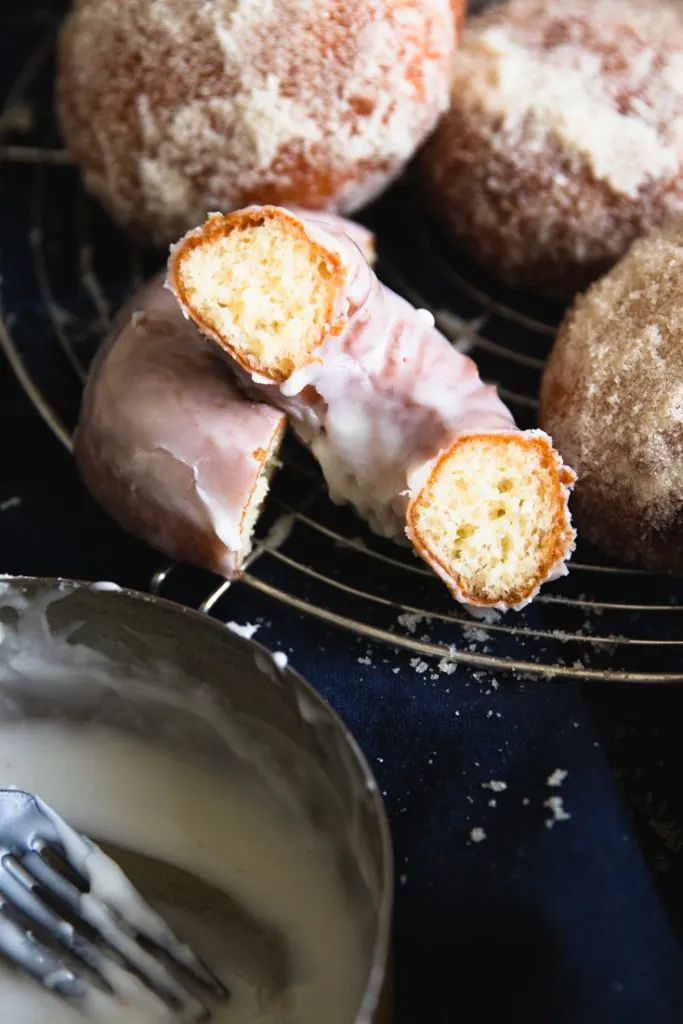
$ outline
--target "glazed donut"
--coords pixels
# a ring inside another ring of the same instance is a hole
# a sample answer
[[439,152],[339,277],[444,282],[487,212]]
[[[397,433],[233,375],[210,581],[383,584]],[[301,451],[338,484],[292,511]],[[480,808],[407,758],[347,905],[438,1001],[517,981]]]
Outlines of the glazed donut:
[[165,244],[202,220],[210,210],[226,210],[254,202],[273,202],[307,208],[352,211],[367,203],[395,178],[447,108],[455,47],[466,0],[163,0],[80,0],[62,26],[59,49],[58,92],[61,126],[68,149],[83,170],[87,187],[101,199],[115,219],[147,240]]
[[184,317],[171,293],[165,288],[163,274],[143,289],[124,310],[91,369],[74,441],[74,451],[80,475],[94,498],[124,527],[173,559],[189,562],[228,577],[238,574],[251,548],[253,532],[285,428],[285,416],[263,403],[250,402],[242,395],[220,357]]
[[573,478],[542,431],[520,432],[494,389],[482,384],[473,361],[455,350],[435,328],[431,314],[414,308],[379,282],[348,234],[273,206],[249,208],[228,216],[215,215],[172,248],[167,278],[181,305],[203,332],[228,355],[245,386],[287,412],[295,429],[319,461],[333,501],[351,503],[377,532],[395,539],[409,538],[418,554],[434,568],[460,602],[503,609],[525,606],[547,579],[563,574],[574,540],[566,501]]
[[292,206],[286,208],[299,217],[305,217],[308,222],[318,224],[329,232],[335,233],[342,232],[348,236],[360,250],[369,266],[374,266],[377,257],[376,246],[376,239],[374,233],[364,225],[354,220],[336,215],[325,211],[317,211],[305,210]]
[[564,457],[571,460],[579,475],[573,506],[582,533],[607,553],[659,571],[683,574],[683,299],[683,221],[678,221],[635,243],[627,255],[574,306],[561,327],[542,381],[540,416],[542,425],[551,432]]
[[561,295],[573,294],[609,268],[636,238],[683,209],[683,5],[677,0],[510,0],[469,20],[458,52],[451,108],[420,157],[417,175],[430,205],[460,245],[488,269],[511,285]]

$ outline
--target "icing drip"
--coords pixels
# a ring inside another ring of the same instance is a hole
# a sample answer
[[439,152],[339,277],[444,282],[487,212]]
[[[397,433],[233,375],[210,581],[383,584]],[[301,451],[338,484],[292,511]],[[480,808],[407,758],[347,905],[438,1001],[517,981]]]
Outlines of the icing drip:
[[[349,319],[342,334],[328,336],[312,361],[296,371],[280,386],[255,374],[250,376],[250,384],[289,414],[298,436],[309,446],[320,463],[333,502],[352,504],[377,533],[399,540],[404,538],[406,505],[423,484],[434,460],[459,434],[517,430],[512,417],[492,386],[484,385],[472,360],[455,349],[435,327],[432,314],[425,310],[418,310],[380,283],[352,240],[338,227],[303,218],[309,234],[342,256],[348,271],[346,289],[339,299],[339,307]],[[319,400],[312,403],[309,397],[311,386]]]

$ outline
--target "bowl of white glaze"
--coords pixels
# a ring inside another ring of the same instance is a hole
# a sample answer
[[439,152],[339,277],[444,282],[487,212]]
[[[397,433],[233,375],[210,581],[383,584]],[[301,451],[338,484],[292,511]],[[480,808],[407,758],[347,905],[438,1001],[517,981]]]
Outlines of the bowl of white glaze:
[[[393,883],[391,848],[386,815],[370,769],[344,723],[295,671],[272,657],[266,649],[201,614],[160,599],[107,586],[66,581],[7,578],[0,580],[0,787],[14,785],[37,793],[78,829],[90,835],[115,857],[143,894],[196,949],[229,987],[231,1000],[213,1009],[215,1024],[382,1024],[388,1020],[387,975]],[[0,1018],[17,1024],[79,1020],[51,995],[37,990],[0,962]]]

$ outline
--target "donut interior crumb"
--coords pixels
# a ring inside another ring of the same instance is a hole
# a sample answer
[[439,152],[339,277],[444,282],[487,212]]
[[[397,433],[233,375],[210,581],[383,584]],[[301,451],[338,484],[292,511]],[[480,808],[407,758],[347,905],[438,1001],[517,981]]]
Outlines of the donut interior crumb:
[[413,528],[421,543],[448,574],[458,580],[469,599],[491,604],[502,601],[513,605],[527,597],[547,571],[550,551],[554,551],[563,522],[562,507],[559,503],[558,472],[543,446],[532,443],[522,436],[473,435],[458,442],[436,466],[413,511]]
[[176,259],[176,285],[195,322],[217,338],[241,365],[281,381],[305,363],[330,328],[338,286],[339,262],[336,256],[311,240],[302,227],[283,211],[273,209],[254,216],[246,212],[227,217],[213,216],[203,228],[187,237]]
[[248,503],[243,512],[240,527],[240,564],[250,554],[253,546],[253,535],[269,490],[273,475],[279,464],[278,457],[281,442],[284,435],[284,428],[283,426],[274,438],[269,452],[265,454],[263,470],[260,474],[254,487]]

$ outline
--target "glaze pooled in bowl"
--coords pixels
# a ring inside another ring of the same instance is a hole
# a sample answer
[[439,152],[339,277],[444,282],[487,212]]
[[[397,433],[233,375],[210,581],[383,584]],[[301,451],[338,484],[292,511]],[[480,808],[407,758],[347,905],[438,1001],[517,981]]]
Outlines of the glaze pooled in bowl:
[[[90,834],[117,860],[143,894],[210,965],[232,992],[229,1002],[212,1007],[214,1024],[348,1024],[369,1018],[359,1015],[369,981],[380,906],[387,896],[378,874],[377,850],[367,816],[378,800],[369,777],[360,788],[353,776],[354,751],[351,747],[337,788],[330,777],[341,767],[340,731],[332,712],[286,681],[267,653],[207,621],[207,634],[217,634],[216,651],[207,648],[200,618],[114,592],[42,589],[32,595],[9,583],[0,602],[0,786],[14,785],[37,793],[78,829]],[[9,967],[0,967],[0,1018],[18,1024],[64,1024],[84,1018]],[[133,999],[123,1011],[103,997],[94,1020],[130,1024],[176,1020]],[[229,647],[235,657],[220,662]]]

